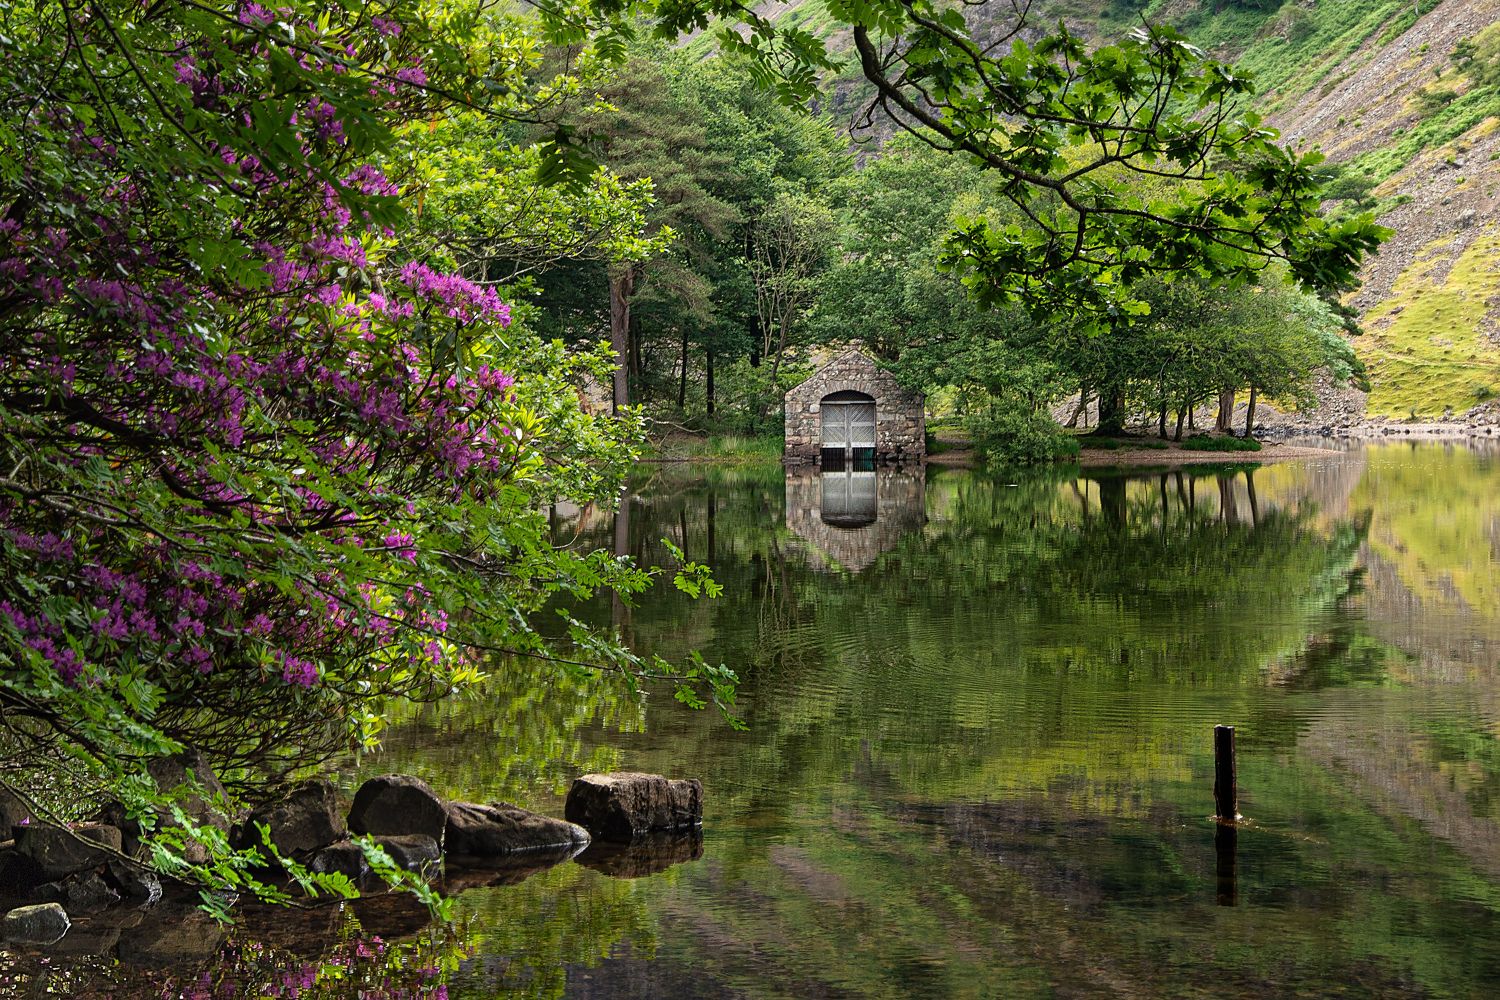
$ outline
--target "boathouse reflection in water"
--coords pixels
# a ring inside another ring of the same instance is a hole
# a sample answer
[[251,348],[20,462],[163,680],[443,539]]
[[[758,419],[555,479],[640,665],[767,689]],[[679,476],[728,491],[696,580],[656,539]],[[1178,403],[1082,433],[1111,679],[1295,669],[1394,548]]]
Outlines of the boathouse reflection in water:
[[902,536],[925,525],[925,469],[920,465],[908,468],[855,463],[845,467],[789,467],[786,472],[786,526],[808,543],[828,568],[839,568],[857,573],[871,566],[882,553],[892,548]]

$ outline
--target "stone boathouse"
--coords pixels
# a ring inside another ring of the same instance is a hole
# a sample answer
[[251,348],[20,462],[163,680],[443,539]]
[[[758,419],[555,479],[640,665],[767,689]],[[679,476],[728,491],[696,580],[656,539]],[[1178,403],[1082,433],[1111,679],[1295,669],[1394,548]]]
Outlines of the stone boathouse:
[[901,464],[921,461],[925,453],[924,396],[901,387],[892,374],[878,367],[874,360],[858,348],[847,349],[834,357],[811,377],[785,393],[785,458],[787,462],[861,463],[869,461]]

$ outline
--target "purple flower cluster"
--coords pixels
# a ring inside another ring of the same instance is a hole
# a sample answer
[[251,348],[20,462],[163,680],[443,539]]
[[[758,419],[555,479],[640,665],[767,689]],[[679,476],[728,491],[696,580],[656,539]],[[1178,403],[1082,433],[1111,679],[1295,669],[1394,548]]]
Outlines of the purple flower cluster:
[[22,645],[38,655],[54,669],[63,682],[71,686],[77,685],[85,665],[75,650],[69,645],[62,629],[43,614],[28,615],[7,601],[0,601],[0,628],[7,624],[19,634]]
[[501,300],[493,288],[480,285],[456,274],[438,272],[419,262],[411,261],[401,269],[400,278],[418,297],[435,302],[447,316],[465,323],[476,321],[496,322],[503,328],[511,322],[509,306]]
[[309,660],[291,655],[281,654],[282,677],[285,682],[305,688],[310,688],[318,678],[318,669],[316,664]]

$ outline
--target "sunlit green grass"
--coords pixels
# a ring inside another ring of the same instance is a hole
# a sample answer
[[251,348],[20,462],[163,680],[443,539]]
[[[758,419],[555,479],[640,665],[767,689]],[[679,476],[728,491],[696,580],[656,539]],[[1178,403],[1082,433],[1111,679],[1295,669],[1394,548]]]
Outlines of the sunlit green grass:
[[1456,415],[1500,393],[1500,346],[1484,335],[1498,276],[1496,259],[1500,251],[1500,236],[1489,235],[1470,244],[1445,274],[1440,270],[1448,255],[1446,242],[1434,243],[1396,283],[1391,298],[1369,315],[1364,324],[1367,333],[1355,345],[1369,369],[1373,388],[1368,404],[1370,414],[1399,417],[1439,417],[1449,408]]

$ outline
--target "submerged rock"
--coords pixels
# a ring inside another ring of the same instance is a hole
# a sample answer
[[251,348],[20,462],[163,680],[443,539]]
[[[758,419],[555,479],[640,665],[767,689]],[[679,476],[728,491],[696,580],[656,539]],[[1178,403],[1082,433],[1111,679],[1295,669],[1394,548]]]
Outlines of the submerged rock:
[[625,843],[644,833],[693,828],[702,824],[702,786],[697,779],[671,780],[659,775],[630,772],[617,772],[606,774],[586,774],[575,780],[567,796],[564,814],[569,821],[580,824],[596,837]]
[[117,946],[122,936],[122,929],[115,925],[94,926],[91,922],[80,921],[75,924],[64,937],[46,949],[46,954],[52,958],[77,959],[108,956]]
[[331,783],[321,780],[309,780],[297,786],[281,797],[252,810],[245,822],[237,828],[234,844],[237,848],[256,847],[262,845],[258,825],[269,826],[271,841],[281,853],[299,858],[304,857],[345,838],[346,833],[340,813],[338,793]]
[[10,943],[47,945],[61,939],[71,927],[70,919],[62,906],[53,901],[9,910],[0,921],[0,936]]
[[445,802],[421,779],[406,775],[392,774],[372,778],[365,782],[356,794],[348,816],[349,829],[354,833],[387,836],[425,835],[441,846],[444,838],[448,812]]
[[507,803],[478,804],[455,802],[449,805],[445,839],[449,853],[473,857],[491,857],[550,848],[581,848],[589,843],[590,837],[586,830],[572,823],[536,814]]
[[35,862],[44,878],[53,880],[105,864],[122,849],[122,834],[117,826],[99,823],[86,823],[66,828],[40,822],[16,828],[16,851]]
[[117,953],[121,962],[130,965],[161,969],[198,963],[217,955],[226,931],[202,910],[174,907],[157,907],[131,934],[122,935]]

